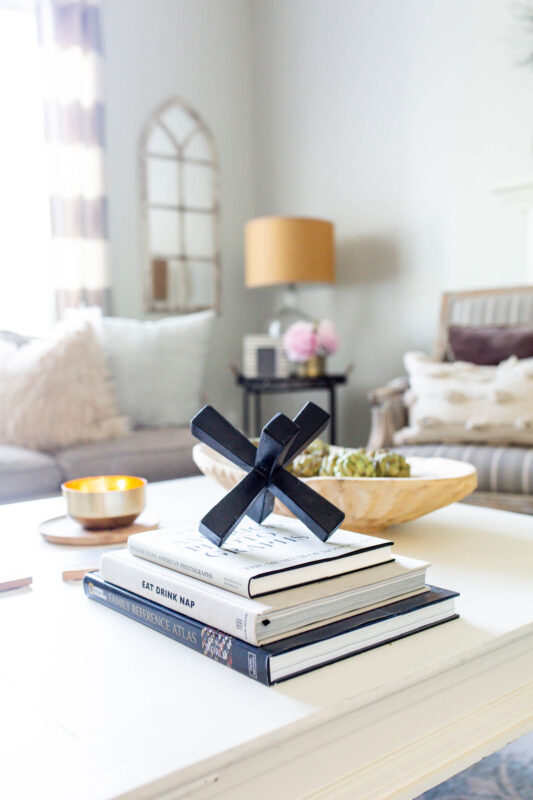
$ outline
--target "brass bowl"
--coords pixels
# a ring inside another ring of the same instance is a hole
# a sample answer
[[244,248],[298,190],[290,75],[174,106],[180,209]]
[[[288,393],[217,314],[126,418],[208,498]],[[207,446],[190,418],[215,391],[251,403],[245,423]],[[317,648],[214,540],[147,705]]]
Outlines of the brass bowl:
[[145,508],[145,489],[147,481],[143,478],[123,475],[107,475],[103,476],[94,476],[70,480],[62,484],[62,493],[66,500],[68,515],[79,523],[85,528],[98,530],[130,526]]

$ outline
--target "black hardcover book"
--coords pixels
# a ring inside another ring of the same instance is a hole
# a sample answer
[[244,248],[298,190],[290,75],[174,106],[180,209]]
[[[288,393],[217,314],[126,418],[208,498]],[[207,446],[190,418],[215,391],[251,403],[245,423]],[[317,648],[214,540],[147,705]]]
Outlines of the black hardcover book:
[[275,683],[409,635],[456,618],[454,599],[458,593],[430,586],[426,592],[333,622],[303,633],[276,641],[261,647],[252,645],[114,585],[105,582],[97,572],[84,576],[84,590],[90,598],[174,639],[204,655],[267,685]]

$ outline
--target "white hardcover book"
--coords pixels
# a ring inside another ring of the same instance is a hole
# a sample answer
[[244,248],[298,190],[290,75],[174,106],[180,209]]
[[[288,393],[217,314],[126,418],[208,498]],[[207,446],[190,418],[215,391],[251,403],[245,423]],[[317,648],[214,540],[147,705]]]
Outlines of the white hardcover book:
[[107,553],[102,556],[100,568],[103,579],[108,582],[253,644],[261,645],[323,624],[327,621],[344,617],[424,590],[427,563],[404,558],[368,569],[354,572],[312,584],[252,599],[244,597],[137,557],[124,549]]
[[135,534],[128,538],[128,548],[132,554],[246,597],[255,597],[361,569],[392,560],[392,541],[339,529],[326,542],[322,542],[297,519],[271,515],[268,524],[257,524],[247,517],[238,525],[225,544],[219,548],[201,535],[195,527],[175,527]]

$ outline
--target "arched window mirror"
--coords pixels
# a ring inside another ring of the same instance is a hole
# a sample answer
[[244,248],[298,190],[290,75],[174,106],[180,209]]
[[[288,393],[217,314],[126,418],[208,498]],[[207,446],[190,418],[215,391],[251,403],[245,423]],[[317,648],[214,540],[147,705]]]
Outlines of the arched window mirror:
[[218,159],[212,134],[197,112],[180,99],[174,97],[158,108],[147,122],[141,140],[142,209],[146,267],[146,307],[148,311],[170,313],[186,313],[211,308],[219,308],[220,292],[219,206],[218,197]]

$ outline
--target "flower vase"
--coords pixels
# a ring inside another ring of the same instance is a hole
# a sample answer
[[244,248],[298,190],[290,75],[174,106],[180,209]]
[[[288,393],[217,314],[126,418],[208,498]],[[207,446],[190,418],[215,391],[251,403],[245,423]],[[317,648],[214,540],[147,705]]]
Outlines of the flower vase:
[[297,373],[298,377],[306,378],[316,378],[326,374],[326,357],[323,355],[316,355],[304,362],[297,364]]

